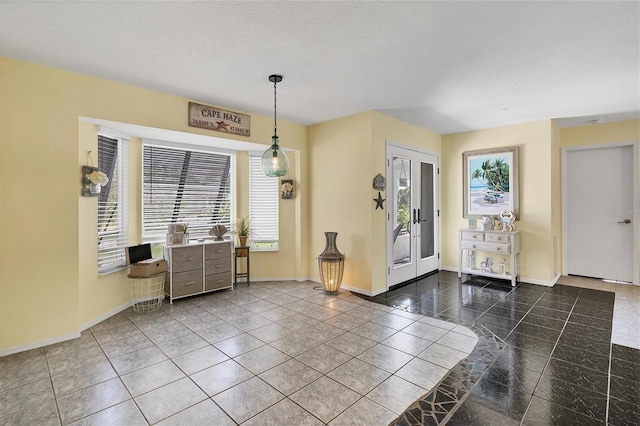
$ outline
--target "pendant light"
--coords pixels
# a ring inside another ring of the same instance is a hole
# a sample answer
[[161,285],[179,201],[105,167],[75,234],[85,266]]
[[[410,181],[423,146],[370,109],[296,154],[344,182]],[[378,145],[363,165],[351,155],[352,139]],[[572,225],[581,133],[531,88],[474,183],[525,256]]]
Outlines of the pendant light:
[[281,82],[283,78],[281,75],[269,75],[269,81],[274,83],[274,133],[272,139],[272,145],[263,154],[261,160],[262,169],[266,176],[277,177],[283,176],[287,173],[289,166],[289,160],[285,152],[280,147],[278,144],[279,141],[277,133],[277,118],[276,87],[277,83]]

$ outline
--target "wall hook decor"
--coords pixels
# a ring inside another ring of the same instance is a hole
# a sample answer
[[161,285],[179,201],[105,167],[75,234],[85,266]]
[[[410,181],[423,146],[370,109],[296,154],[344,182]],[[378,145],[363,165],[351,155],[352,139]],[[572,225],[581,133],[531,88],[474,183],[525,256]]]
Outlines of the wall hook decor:
[[291,179],[282,179],[281,182],[280,190],[282,199],[290,199],[294,198],[294,181]]
[[385,190],[386,186],[386,179],[379,173],[374,177],[373,182],[373,188],[376,190],[381,191]]
[[99,171],[98,168],[93,165],[91,154],[92,151],[88,151],[87,158],[87,162],[91,165],[86,165],[81,167],[82,179],[82,195],[87,196],[96,197],[101,193],[102,187],[108,183],[109,179],[105,173]]

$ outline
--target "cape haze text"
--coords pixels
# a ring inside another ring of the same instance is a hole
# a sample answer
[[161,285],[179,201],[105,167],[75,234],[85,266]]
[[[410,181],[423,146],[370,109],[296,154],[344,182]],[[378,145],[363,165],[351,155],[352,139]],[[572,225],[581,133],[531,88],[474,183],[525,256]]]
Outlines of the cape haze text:
[[189,105],[189,126],[218,131],[245,136],[250,136],[250,116],[248,115],[190,102]]

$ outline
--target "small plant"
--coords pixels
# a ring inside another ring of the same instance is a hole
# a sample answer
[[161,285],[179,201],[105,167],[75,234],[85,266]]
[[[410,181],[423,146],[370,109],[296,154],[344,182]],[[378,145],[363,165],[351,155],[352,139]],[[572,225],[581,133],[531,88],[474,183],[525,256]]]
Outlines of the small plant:
[[251,235],[250,224],[250,220],[248,216],[243,218],[238,218],[236,222],[236,232],[237,236],[241,237],[242,236],[247,236],[247,237]]
[[182,226],[182,232],[185,234],[189,233],[188,232],[188,228],[189,224],[187,223],[183,223]]

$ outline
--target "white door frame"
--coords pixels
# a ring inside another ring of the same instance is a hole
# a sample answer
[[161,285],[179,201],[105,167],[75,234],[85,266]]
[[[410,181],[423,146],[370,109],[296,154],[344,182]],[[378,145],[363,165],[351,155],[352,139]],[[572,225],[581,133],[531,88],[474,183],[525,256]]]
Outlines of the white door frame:
[[[420,149],[414,146],[410,146],[395,142],[387,138],[385,146],[385,162],[387,173],[387,199],[394,190],[388,186],[392,183],[389,182],[390,176],[388,172],[390,165],[390,148],[398,148],[415,152],[419,154],[423,154],[432,156],[436,158],[436,180],[435,185],[437,193],[437,204],[435,208],[438,213],[436,217],[437,218],[435,226],[436,227],[437,237],[435,241],[436,245],[437,269],[440,270],[442,265],[442,260],[440,256],[442,240],[441,223],[439,214],[441,203],[441,186],[439,174],[440,160],[440,154],[435,152]],[[386,265],[387,272],[386,279],[386,290],[389,290],[390,271],[393,267],[393,249],[392,245],[390,246],[388,225],[391,212],[390,208],[387,208],[385,223]]]
[[633,284],[638,285],[640,275],[638,257],[639,250],[638,235],[639,206],[638,192],[639,188],[638,177],[638,141],[617,143],[592,145],[575,147],[566,147],[561,149],[562,157],[562,232],[562,275],[568,275],[567,264],[568,254],[567,207],[566,203],[567,185],[567,153],[571,151],[588,150],[592,150],[608,148],[625,147],[631,146],[633,154],[633,206],[635,207],[634,218],[632,222],[633,230]]

